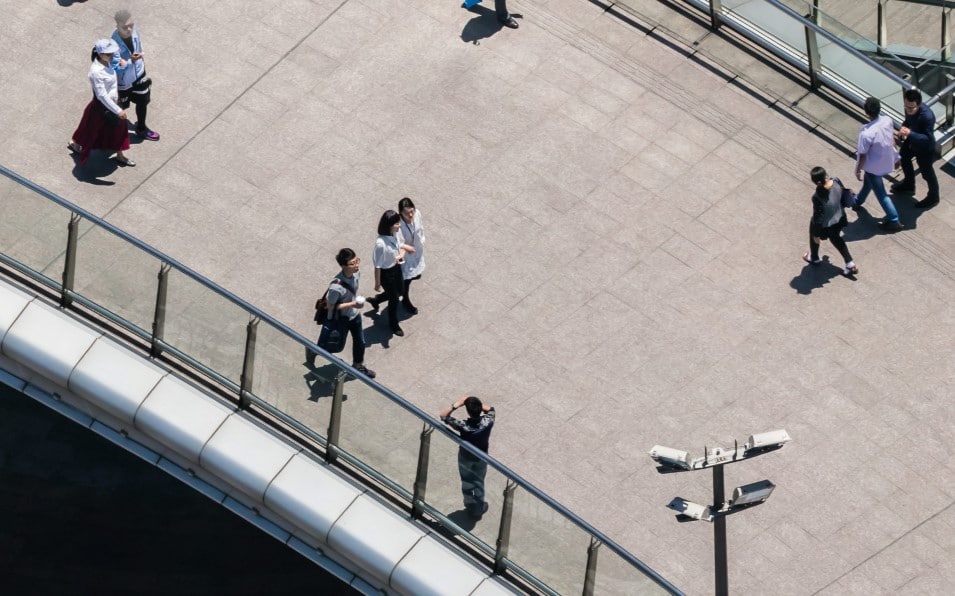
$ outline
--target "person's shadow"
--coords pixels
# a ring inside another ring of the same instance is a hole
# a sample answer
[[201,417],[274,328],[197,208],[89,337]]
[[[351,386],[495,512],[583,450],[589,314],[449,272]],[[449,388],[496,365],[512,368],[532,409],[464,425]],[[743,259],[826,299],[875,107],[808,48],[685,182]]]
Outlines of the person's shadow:
[[[468,21],[464,27],[461,34],[462,42],[480,45],[480,40],[488,38],[501,30],[503,26],[497,19],[496,12],[492,9],[479,4],[466,9],[477,16]],[[510,17],[519,19],[523,17],[521,14],[512,13]]]
[[[822,288],[825,285],[833,278],[843,276],[843,269],[831,263],[827,254],[821,258],[823,262],[815,265],[806,263],[800,273],[791,280],[790,285],[798,294],[805,295],[811,294],[814,289]],[[855,276],[846,276],[850,279],[854,280]]]
[[112,174],[121,166],[111,159],[110,155],[104,151],[94,150],[89,157],[86,164],[79,164],[77,153],[71,153],[71,158],[75,164],[72,170],[73,177],[78,181],[94,185],[100,185],[104,186],[115,185],[114,181],[101,179]]
[[[336,381],[339,371],[337,367],[330,363],[317,367],[307,362],[303,365],[309,370],[302,376],[309,391],[308,400],[315,402],[324,397],[330,397],[334,396]],[[343,395],[343,401],[347,399],[347,395]],[[350,378],[346,376],[346,381]]]
[[452,522],[465,531],[470,532],[475,528],[479,520],[474,518],[469,515],[466,509],[461,509],[451,513],[447,516]]

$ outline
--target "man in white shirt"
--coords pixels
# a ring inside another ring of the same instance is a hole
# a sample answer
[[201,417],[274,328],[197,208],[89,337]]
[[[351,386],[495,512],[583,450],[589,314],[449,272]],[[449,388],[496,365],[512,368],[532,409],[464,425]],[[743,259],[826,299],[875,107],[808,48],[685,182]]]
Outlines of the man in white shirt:
[[864,182],[857,196],[856,206],[862,205],[871,189],[874,192],[885,213],[885,217],[880,223],[880,227],[887,232],[895,232],[903,228],[893,202],[886,192],[883,177],[894,170],[899,159],[894,147],[894,126],[889,116],[881,115],[881,103],[876,97],[868,97],[863,107],[869,120],[860,130],[857,146],[857,159],[855,171],[857,179]]

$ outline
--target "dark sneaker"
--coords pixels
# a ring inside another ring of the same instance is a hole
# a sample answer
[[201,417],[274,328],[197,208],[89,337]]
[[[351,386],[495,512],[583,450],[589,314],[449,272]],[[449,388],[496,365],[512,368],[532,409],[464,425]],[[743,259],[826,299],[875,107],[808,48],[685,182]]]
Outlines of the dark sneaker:
[[376,373],[362,364],[357,364],[353,366],[357,371],[363,374],[372,379],[376,377]]
[[144,130],[137,130],[137,134],[141,136],[145,139],[153,141],[157,141],[160,139],[160,135],[154,131],[148,129]]
[[418,310],[414,305],[409,303],[410,302],[403,301],[402,304],[405,310],[411,314],[414,315],[418,314]]
[[923,200],[915,202],[915,207],[922,209],[928,209],[938,205],[940,201],[939,197],[930,197],[926,196]]
[[894,221],[884,220],[879,223],[880,228],[885,232],[890,233],[896,232],[905,228],[899,221]]
[[853,265],[852,267],[847,267],[843,269],[843,275],[847,277],[854,276],[858,274],[859,270],[857,266]]
[[392,330],[392,331],[395,336],[403,337],[405,335],[404,334],[403,330],[399,327]]
[[469,509],[468,512],[469,517],[474,520],[480,520],[483,516],[489,509],[489,504],[485,501],[480,509],[473,510]]
[[519,28],[519,24],[514,20],[514,18],[509,16],[506,20],[500,21],[501,25],[509,28],[514,29]]

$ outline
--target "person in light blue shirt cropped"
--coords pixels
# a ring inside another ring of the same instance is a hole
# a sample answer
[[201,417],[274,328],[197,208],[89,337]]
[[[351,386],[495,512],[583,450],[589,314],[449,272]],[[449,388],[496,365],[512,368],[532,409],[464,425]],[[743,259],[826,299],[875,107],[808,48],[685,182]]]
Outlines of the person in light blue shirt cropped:
[[869,120],[860,130],[857,146],[857,159],[855,173],[858,180],[863,181],[863,185],[857,196],[855,205],[860,206],[866,199],[870,190],[874,192],[886,214],[880,225],[885,232],[895,232],[903,228],[893,201],[886,192],[883,177],[894,170],[899,159],[895,149],[893,121],[887,115],[881,115],[881,101],[874,97],[868,97],[864,104],[864,110]]
[[134,23],[131,14],[128,10],[120,10],[115,15],[116,29],[111,36],[119,48],[119,57],[127,62],[127,67],[117,72],[119,88],[120,105],[125,109],[132,103],[136,105],[137,120],[135,130],[137,134],[147,140],[158,141],[161,135],[148,128],[146,120],[147,116],[147,107],[151,98],[151,80],[146,74],[141,40],[138,29]]

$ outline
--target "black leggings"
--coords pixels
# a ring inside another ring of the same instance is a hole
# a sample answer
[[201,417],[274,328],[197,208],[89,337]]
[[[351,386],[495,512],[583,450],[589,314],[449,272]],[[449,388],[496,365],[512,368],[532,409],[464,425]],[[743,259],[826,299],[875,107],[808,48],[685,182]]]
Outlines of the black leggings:
[[[824,234],[841,255],[847,264],[853,260],[846,243],[841,234],[841,226],[834,226],[829,228],[824,228]],[[820,245],[813,242],[814,236],[810,230],[810,248],[811,260],[816,262],[819,258],[819,249]]]
[[397,265],[387,269],[381,269],[380,274],[380,281],[383,291],[374,297],[373,301],[379,305],[387,301],[388,305],[389,324],[392,331],[399,329],[398,318],[398,302],[404,288],[401,266]]

